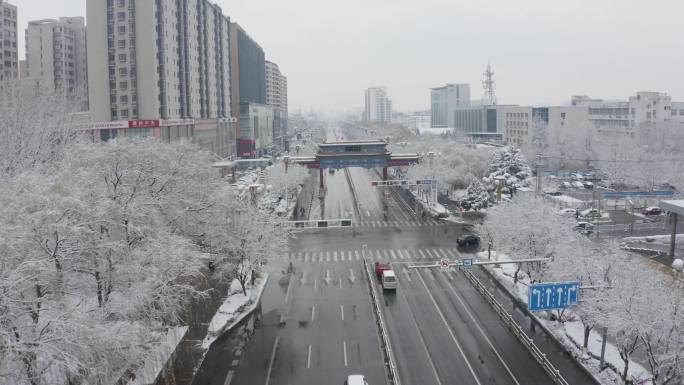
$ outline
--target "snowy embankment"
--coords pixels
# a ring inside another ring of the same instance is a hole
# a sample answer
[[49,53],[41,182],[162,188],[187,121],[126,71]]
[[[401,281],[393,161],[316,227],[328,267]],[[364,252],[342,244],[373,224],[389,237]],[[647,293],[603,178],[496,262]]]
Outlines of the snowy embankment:
[[444,206],[437,202],[431,204],[426,201],[425,196],[420,197],[416,191],[411,191],[412,195],[414,195],[416,201],[420,203],[424,211],[429,212],[432,216],[436,216],[440,214],[444,214],[449,215],[449,212]]
[[258,305],[261,296],[268,280],[268,274],[263,273],[262,277],[256,279],[254,287],[248,282],[246,285],[247,291],[247,295],[243,294],[242,289],[238,280],[234,279],[231,284],[227,297],[217,311],[210,322],[207,334],[202,343],[202,347],[206,350],[210,349],[211,344],[225,332],[241,321],[244,317],[252,312]]
[[[570,309],[565,311],[564,316],[565,322],[561,323],[547,318],[547,312],[533,313],[534,317],[563,344],[566,349],[596,378],[603,384],[610,385],[621,384],[619,372],[624,365],[618,350],[610,341],[606,344],[605,361],[609,369],[599,370],[602,341],[602,336],[596,331],[592,329],[589,339],[588,350],[585,354],[582,350],[584,334],[584,328],[582,324]],[[491,265],[485,266],[498,281],[502,283],[516,298],[524,304],[528,304],[528,288],[531,280],[522,271],[518,273],[518,282],[514,284],[514,276],[516,269],[516,264],[502,264],[498,267]],[[647,379],[653,377],[647,369],[635,361],[630,361],[628,373],[628,378],[635,379]],[[502,261],[510,261],[511,259],[505,255],[492,251],[492,259]],[[479,252],[477,257],[487,261],[487,252]],[[639,384],[650,384],[650,380]]]
[[164,338],[157,346],[151,347],[152,354],[146,359],[141,367],[136,370],[133,379],[128,382],[127,385],[141,385],[154,384],[166,364],[170,359],[188,330],[188,326],[183,326],[169,329]]

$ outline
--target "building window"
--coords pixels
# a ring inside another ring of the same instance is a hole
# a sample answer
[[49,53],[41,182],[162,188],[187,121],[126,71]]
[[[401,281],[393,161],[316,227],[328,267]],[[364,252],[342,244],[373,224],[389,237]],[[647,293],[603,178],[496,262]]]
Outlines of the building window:
[[128,95],[121,95],[119,99],[120,103],[123,104],[127,104],[128,102]]
[[127,61],[127,55],[125,54],[119,54],[118,57],[119,62],[122,63],[126,63]]
[[119,75],[124,76],[126,76],[128,73],[128,68],[124,67],[120,67],[122,68],[119,68]]
[[566,114],[565,112],[561,112],[561,119],[565,119],[566,118]]
[[119,83],[119,88],[122,90],[127,90],[128,88],[128,82],[124,81],[123,81]]
[[126,47],[126,40],[118,40],[118,48],[121,49],[125,49]]
[[129,114],[129,110],[128,109],[124,109],[122,110],[121,111],[121,115],[120,113],[121,118],[128,118]]
[[117,16],[118,21],[125,21],[126,17],[126,12],[119,12],[118,11]]
[[126,26],[118,26],[117,31],[118,29],[118,34],[120,35],[124,35],[126,32]]
[[121,7],[125,7],[125,0],[118,0],[117,2],[117,6],[121,8]]

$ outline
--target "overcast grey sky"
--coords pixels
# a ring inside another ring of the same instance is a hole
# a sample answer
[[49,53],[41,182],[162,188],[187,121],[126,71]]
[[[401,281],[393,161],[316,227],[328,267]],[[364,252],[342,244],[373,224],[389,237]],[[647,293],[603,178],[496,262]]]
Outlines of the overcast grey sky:
[[[362,106],[364,88],[385,84],[396,110],[429,109],[429,88],[449,83],[470,83],[472,98],[480,98],[482,75],[489,61],[494,69],[499,102],[521,104],[564,104],[575,94],[587,94],[593,97],[623,99],[639,90],[668,92],[676,101],[684,101],[684,0],[570,0],[339,0],[217,0],[227,15],[240,24],[265,50],[267,59],[278,63],[283,73],[288,76],[290,111],[311,106],[328,110],[343,110]],[[86,15],[86,0],[8,0],[19,7],[21,45],[28,20],[66,16]]]

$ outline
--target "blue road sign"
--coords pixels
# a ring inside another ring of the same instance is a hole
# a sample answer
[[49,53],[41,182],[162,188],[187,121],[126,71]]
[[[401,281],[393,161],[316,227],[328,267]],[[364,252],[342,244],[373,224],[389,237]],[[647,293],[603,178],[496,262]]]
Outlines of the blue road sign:
[[528,311],[540,311],[558,309],[563,309],[577,303],[579,298],[579,294],[580,282],[563,282],[559,283],[546,283],[530,285],[528,291]]
[[473,263],[473,260],[471,259],[463,259],[462,261],[462,265],[465,267],[472,267]]

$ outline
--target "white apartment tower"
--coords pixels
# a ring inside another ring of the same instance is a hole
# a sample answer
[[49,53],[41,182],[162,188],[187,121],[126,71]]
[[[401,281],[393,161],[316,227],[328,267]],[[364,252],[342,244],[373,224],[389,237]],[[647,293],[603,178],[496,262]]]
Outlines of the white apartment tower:
[[266,79],[266,94],[267,104],[271,106],[287,113],[288,109],[287,94],[287,78],[281,73],[277,64],[269,61],[265,61]]
[[431,127],[448,128],[455,128],[455,110],[460,107],[470,106],[470,88],[469,84],[448,84],[444,86],[431,89]]
[[370,87],[365,92],[365,101],[364,120],[371,122],[392,123],[392,102],[387,96],[386,87]]
[[58,20],[51,19],[34,21],[29,22],[26,32],[26,53],[27,77],[36,80],[43,86],[65,94],[71,100],[80,100],[83,104],[83,109],[87,109],[87,84],[88,80],[87,71],[85,19],[81,17],[63,17]]
[[17,11],[17,7],[6,2],[7,1],[0,0],[0,81],[17,79],[19,73],[18,69],[19,62],[18,58]]
[[137,119],[216,118],[230,117],[230,19],[223,14],[220,7],[205,0],[87,0],[87,15],[89,90],[91,116],[97,121]]

